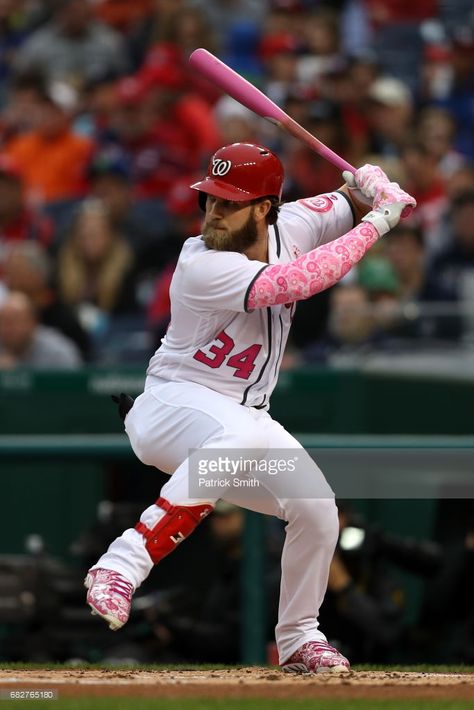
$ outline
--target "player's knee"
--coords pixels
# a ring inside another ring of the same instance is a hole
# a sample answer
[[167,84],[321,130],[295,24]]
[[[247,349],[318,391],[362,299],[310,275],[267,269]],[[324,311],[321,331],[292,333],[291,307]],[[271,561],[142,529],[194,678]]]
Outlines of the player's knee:
[[313,499],[297,500],[291,501],[287,511],[287,517],[289,525],[299,525],[306,533],[311,535],[320,543],[332,545],[337,542],[339,531],[339,524],[337,511],[337,507],[333,498],[326,498],[322,499]]

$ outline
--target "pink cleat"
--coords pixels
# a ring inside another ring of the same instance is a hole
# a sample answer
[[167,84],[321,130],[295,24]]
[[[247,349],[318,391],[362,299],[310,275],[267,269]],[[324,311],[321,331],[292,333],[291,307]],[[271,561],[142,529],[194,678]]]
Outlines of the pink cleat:
[[96,614],[108,621],[110,630],[117,630],[125,624],[129,617],[134,586],[120,574],[112,570],[98,568],[89,571],[83,583],[88,590],[87,601],[92,610],[92,614]]
[[348,660],[333,647],[326,642],[320,641],[311,641],[302,645],[286,662],[281,665],[283,671],[288,672],[307,674],[322,673],[322,672],[345,673],[350,671],[350,665]]

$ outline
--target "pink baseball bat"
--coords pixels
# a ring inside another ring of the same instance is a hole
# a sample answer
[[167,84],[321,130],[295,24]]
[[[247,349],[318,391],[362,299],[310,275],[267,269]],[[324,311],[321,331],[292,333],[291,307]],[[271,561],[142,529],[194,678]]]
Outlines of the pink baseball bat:
[[208,51],[202,48],[198,48],[189,57],[190,64],[213,83],[222,89],[229,95],[258,115],[277,125],[305,143],[313,150],[341,170],[347,170],[355,174],[355,168],[305,129],[267,97],[257,88]]

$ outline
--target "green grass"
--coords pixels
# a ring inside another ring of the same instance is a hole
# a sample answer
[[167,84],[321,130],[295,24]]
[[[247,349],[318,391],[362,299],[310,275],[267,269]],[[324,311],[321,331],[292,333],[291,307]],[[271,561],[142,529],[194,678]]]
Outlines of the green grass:
[[301,710],[472,710],[472,701],[432,701],[422,700],[418,701],[388,700],[293,700],[234,700],[178,699],[174,700],[146,699],[108,698],[85,699],[59,698],[58,700],[44,701],[0,701],[0,710],[17,710],[26,706],[40,710],[201,710],[286,710],[290,709]]

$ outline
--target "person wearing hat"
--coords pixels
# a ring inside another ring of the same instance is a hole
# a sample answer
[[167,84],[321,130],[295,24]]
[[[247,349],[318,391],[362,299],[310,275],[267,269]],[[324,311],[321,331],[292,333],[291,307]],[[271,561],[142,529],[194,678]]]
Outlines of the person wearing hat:
[[410,131],[414,109],[412,97],[410,90],[401,80],[387,76],[379,76],[372,84],[368,93],[368,109],[367,116],[371,132],[372,143],[371,152],[384,156],[397,156]]
[[[159,498],[142,513],[139,522],[116,539],[86,575],[87,604],[116,631],[129,619],[133,593],[159,561],[168,555],[212,512],[219,498],[286,521],[286,537],[281,559],[282,579],[276,637],[281,667],[288,672],[347,672],[350,662],[330,644],[318,626],[318,615],[327,585],[329,567],[339,531],[334,495],[317,465],[306,455],[300,443],[269,415],[269,399],[276,383],[296,304],[339,282],[373,245],[399,221],[402,211],[413,208],[416,202],[376,166],[368,165],[343,176],[348,182],[338,190],[281,205],[284,171],[280,158],[264,145],[236,143],[219,148],[212,156],[205,176],[191,185],[205,214],[201,235],[185,240],[170,287],[171,321],[161,345],[151,359],[144,393],[133,402],[124,395],[117,398],[132,446],[140,460],[172,475],[162,488]],[[300,466],[287,465],[282,449],[292,449],[291,461],[304,459]],[[283,470],[295,472],[286,484],[276,475]],[[225,477],[228,462],[238,478]],[[213,454],[225,457],[221,465],[213,459]],[[254,492],[261,484],[260,497]]]

